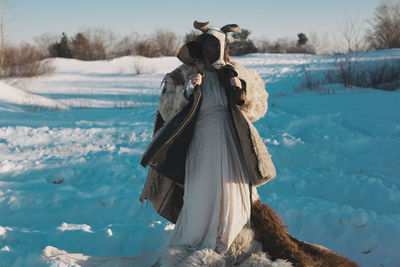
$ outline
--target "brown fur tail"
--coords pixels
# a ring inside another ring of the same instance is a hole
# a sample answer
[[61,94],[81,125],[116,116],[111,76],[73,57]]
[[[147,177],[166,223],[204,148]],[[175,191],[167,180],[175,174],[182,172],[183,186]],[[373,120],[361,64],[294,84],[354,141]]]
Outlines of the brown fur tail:
[[317,245],[308,243],[290,236],[293,242],[297,243],[298,247],[312,257],[315,262],[315,266],[321,266],[354,267],[358,267],[359,265],[351,260],[340,255],[322,246]]
[[299,267],[313,266],[314,267],[355,267],[360,265],[328,249],[299,240],[291,236],[287,231],[281,220],[277,215],[272,208],[258,200],[253,202],[252,209],[252,218],[254,225],[255,236],[262,242],[264,251],[270,255],[272,260],[275,260],[279,258],[290,261],[294,266]]

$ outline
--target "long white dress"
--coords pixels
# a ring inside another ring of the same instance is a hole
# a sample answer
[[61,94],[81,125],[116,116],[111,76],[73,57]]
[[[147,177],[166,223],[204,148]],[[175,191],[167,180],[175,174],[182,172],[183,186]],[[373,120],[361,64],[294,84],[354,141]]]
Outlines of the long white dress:
[[[251,210],[250,199],[250,193],[244,160],[241,152],[239,141],[227,108],[227,100],[224,88],[220,86],[216,71],[206,71],[203,80],[203,97],[195,127],[194,135],[188,150],[185,168],[184,202],[182,210],[178,218],[174,229],[166,239],[158,250],[142,255],[130,257],[98,257],[85,255],[77,253],[70,253],[48,246],[44,251],[45,259],[55,259],[62,262],[72,264],[79,264],[83,266],[151,266],[158,263],[167,249],[176,248],[186,248],[192,250],[211,249],[221,254],[227,251],[235,238],[245,225],[249,223]],[[252,187],[253,199],[259,198],[255,187]]]

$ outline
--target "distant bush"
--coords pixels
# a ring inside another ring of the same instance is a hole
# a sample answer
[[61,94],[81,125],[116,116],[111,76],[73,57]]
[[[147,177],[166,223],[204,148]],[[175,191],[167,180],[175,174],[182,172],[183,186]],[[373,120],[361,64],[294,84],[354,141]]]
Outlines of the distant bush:
[[114,58],[114,54],[113,56],[115,46],[118,39],[116,35],[112,30],[100,28],[90,28],[80,33],[88,40],[89,45],[90,55],[90,60],[103,60],[110,59]]
[[325,76],[322,72],[315,70],[311,68],[309,63],[307,64],[302,64],[301,69],[303,74],[300,80],[299,84],[292,85],[295,92],[310,91],[314,91],[318,93],[328,94],[332,93],[333,95],[336,91],[327,89],[329,90],[324,89],[322,85],[326,83],[327,83],[326,77]]
[[175,33],[165,29],[157,29],[150,37],[142,38],[136,41],[134,45],[134,55],[149,57],[171,56],[175,56],[176,53],[179,46],[179,39]]
[[302,68],[303,74],[299,84],[293,87],[296,92],[307,90],[310,91],[316,91],[320,93],[335,93],[334,90],[324,89],[322,85],[326,84],[339,83],[348,88],[355,86],[363,88],[369,88],[392,91],[400,88],[400,59],[384,60],[368,64],[368,62],[363,62],[361,65],[357,56],[353,55],[342,54],[336,56],[335,67],[331,69],[323,75],[322,75],[321,71],[312,70],[306,63]]
[[146,57],[157,57],[161,56],[161,55],[155,44],[150,40],[144,40],[137,42],[134,47],[135,49],[135,55],[138,55]]
[[123,38],[116,42],[113,52],[113,57],[118,57],[134,55],[135,53],[135,49],[136,41],[138,38],[139,37],[135,34],[133,35],[131,35],[123,37]]
[[251,39],[249,39],[250,31],[246,29],[241,29],[239,32],[231,34],[234,39],[234,41],[229,47],[229,54],[232,56],[238,56],[247,54],[252,53],[257,53],[257,47],[256,47]]
[[257,51],[263,53],[284,53],[282,54],[291,53],[298,53],[311,54],[315,54],[315,50],[312,45],[308,44],[308,40],[307,36],[303,33],[298,33],[298,41],[293,38],[280,38],[275,41],[271,42],[267,40],[260,40],[256,41]]
[[29,44],[23,44],[18,47],[10,46],[4,46],[4,60],[3,67],[1,75],[3,77],[30,77],[47,73],[52,71],[51,64],[47,61],[41,61],[47,57],[47,55],[42,53],[38,48]]
[[159,55],[166,56],[175,56],[176,53],[179,45],[178,41],[179,41],[177,36],[175,33],[165,29],[157,29],[152,38],[155,45],[157,51]]
[[372,63],[374,64],[361,64],[355,59],[344,59],[338,58],[337,63],[337,68],[328,72],[326,76],[326,83],[341,83],[350,88],[354,86],[366,88],[371,88],[385,90],[394,90],[400,88],[400,59],[394,60],[388,60]]

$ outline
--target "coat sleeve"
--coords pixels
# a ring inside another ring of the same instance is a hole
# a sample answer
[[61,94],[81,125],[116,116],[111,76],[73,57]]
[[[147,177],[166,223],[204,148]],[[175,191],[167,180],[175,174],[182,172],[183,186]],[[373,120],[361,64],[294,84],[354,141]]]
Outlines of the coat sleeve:
[[185,81],[182,74],[182,70],[178,67],[173,71],[165,75],[163,79],[161,84],[162,90],[161,95],[159,101],[159,105],[158,110],[164,121],[168,121],[177,113],[181,110],[188,104],[189,100],[185,98],[184,93],[185,85]]
[[235,62],[234,68],[238,74],[238,78],[245,81],[245,90],[244,103],[238,106],[241,110],[247,117],[252,122],[256,121],[261,118],[266,114],[268,106],[268,97],[269,95],[265,88],[265,84],[258,73],[250,69],[248,69],[236,63]]

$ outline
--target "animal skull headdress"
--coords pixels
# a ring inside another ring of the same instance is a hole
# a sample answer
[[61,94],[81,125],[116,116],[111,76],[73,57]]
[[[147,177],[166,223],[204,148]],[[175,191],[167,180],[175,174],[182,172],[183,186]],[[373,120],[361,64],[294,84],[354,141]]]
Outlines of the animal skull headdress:
[[228,32],[239,32],[239,27],[235,24],[230,24],[226,25],[221,28],[210,28],[207,26],[210,22],[201,22],[195,21],[193,25],[195,29],[201,30],[203,33],[197,37],[195,41],[191,41],[181,46],[177,53],[177,56],[183,63],[191,65],[203,59],[203,56],[206,56],[208,60],[214,67],[214,68],[219,69],[226,65],[224,58],[225,46],[226,48],[227,44],[232,42],[232,37],[227,35]]

